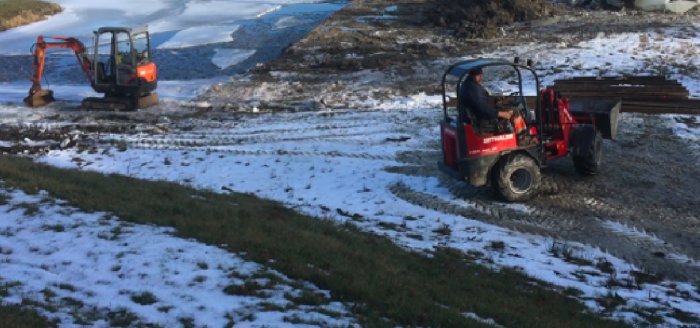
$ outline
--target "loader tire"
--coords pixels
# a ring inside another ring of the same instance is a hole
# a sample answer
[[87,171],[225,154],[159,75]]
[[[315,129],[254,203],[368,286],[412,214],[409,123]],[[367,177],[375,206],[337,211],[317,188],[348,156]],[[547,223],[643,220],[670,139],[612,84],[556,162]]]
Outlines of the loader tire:
[[602,158],[602,136],[600,132],[596,130],[594,139],[589,146],[581,155],[575,156],[573,158],[574,167],[579,174],[586,176],[592,176],[598,174],[600,165]]
[[494,174],[493,185],[494,189],[506,200],[512,202],[519,202],[528,200],[537,194],[541,180],[540,170],[534,159],[524,154],[516,154],[506,159],[501,165],[496,166]]

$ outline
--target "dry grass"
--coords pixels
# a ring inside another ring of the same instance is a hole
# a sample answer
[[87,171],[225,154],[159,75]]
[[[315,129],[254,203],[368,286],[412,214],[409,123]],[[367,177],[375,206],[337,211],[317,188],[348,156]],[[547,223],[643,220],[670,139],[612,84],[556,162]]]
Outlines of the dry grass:
[[48,16],[53,15],[62,11],[62,9],[59,5],[39,0],[0,0],[0,31],[24,25],[45,19]]

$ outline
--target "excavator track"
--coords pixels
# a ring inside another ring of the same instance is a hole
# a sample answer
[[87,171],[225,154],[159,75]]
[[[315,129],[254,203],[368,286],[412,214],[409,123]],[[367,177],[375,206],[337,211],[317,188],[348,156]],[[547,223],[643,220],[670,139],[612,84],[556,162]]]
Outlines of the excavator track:
[[148,95],[139,97],[136,101],[132,98],[118,97],[89,97],[82,100],[81,107],[85,110],[95,110],[114,111],[118,112],[125,111],[133,111],[142,108],[146,108],[154,105],[158,103],[158,96],[155,92]]

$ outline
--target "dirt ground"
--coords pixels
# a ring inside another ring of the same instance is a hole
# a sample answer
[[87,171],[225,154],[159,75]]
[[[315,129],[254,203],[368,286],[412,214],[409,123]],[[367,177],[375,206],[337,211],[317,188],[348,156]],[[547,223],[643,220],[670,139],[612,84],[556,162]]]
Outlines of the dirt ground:
[[[536,42],[576,42],[603,33],[643,30],[650,28],[688,24],[697,19],[697,14],[681,15],[642,13],[635,11],[591,11],[552,5],[544,1],[518,1],[488,2],[502,7],[485,7],[460,13],[450,8],[455,1],[406,1],[368,0],[353,2],[320,25],[300,41],[285,49],[281,56],[226,84],[217,84],[198,99],[212,104],[213,111],[169,114],[164,121],[162,113],[104,114],[60,113],[54,121],[73,122],[58,133],[49,132],[43,126],[0,129],[0,140],[47,139],[47,144],[5,147],[4,151],[16,153],[45,151],[46,149],[87,145],[91,135],[100,130],[123,133],[163,133],[181,128],[174,122],[196,119],[234,118],[251,109],[293,111],[345,108],[372,109],[376,100],[422,93],[437,94],[439,81],[447,63],[458,57],[477,54],[500,47]],[[409,202],[524,231],[592,244],[628,260],[654,276],[696,281],[700,278],[700,176],[697,152],[673,135],[659,116],[624,114],[616,142],[605,141],[604,166],[599,176],[589,179],[576,176],[570,162],[562,159],[546,169],[544,194],[526,205],[534,209],[531,213],[524,213],[496,200],[488,189],[475,189],[446,177],[436,170],[435,163],[440,155],[437,140],[420,148],[436,150],[408,152],[398,156],[407,166],[387,168],[403,174],[437,177],[457,197],[475,202],[478,208],[465,208],[405,186],[396,186],[392,191]],[[485,17],[480,29],[469,24],[474,17]],[[421,122],[425,127],[436,122]],[[524,19],[535,19],[513,24]]]

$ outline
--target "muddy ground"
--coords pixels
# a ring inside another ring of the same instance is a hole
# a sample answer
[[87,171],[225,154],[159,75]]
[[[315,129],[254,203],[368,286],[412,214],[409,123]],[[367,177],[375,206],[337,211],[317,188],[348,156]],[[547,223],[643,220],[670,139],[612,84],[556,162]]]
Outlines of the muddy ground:
[[[368,0],[353,2],[324,22],[303,39],[284,50],[280,57],[224,84],[217,84],[198,99],[212,105],[209,112],[177,110],[116,114],[71,112],[57,113],[49,121],[60,122],[61,133],[52,134],[56,129],[42,125],[30,127],[4,127],[0,132],[1,140],[48,139],[45,145],[16,144],[5,147],[8,152],[33,152],[62,147],[92,147],[91,138],[100,130],[124,133],[166,133],[180,130],[182,120],[232,120],[254,109],[292,111],[330,109],[373,109],[378,101],[420,93],[437,94],[439,80],[447,64],[462,56],[475,55],[501,47],[536,42],[574,42],[609,32],[644,30],[655,27],[684,25],[698,19],[697,13],[689,15],[652,14],[633,11],[591,11],[534,1],[527,9],[537,9],[521,16],[496,12],[493,25],[479,31],[466,28],[459,15],[439,15],[434,1],[402,1]],[[517,229],[595,245],[636,264],[653,276],[695,281],[700,277],[700,173],[697,152],[673,135],[659,116],[624,114],[617,141],[605,141],[604,166],[599,176],[589,179],[576,176],[570,161],[558,161],[545,170],[545,190],[541,196],[528,203],[534,212],[525,214],[500,203],[488,189],[475,189],[447,178],[436,170],[435,163],[440,156],[437,140],[420,148],[436,150],[411,152],[398,155],[407,166],[387,168],[403,174],[435,176],[458,197],[474,201],[479,206],[475,209],[462,207],[404,186],[396,186],[392,191],[398,196],[417,204]],[[536,19],[511,25],[518,19]],[[618,222],[628,230],[605,222]],[[506,28],[498,27],[502,23],[512,24]],[[438,123],[425,121],[420,126]]]
[[[569,44],[594,37],[600,33],[642,31],[657,27],[688,25],[697,18],[697,11],[688,15],[645,13],[628,9],[621,11],[587,10],[535,1],[531,2],[503,1],[500,8],[481,8],[477,11],[491,16],[480,30],[468,28],[474,12],[459,13],[447,10],[451,1],[419,1],[403,2],[375,0],[354,2],[313,31],[309,36],[287,49],[280,58],[251,72],[248,80],[215,86],[201,98],[224,110],[244,110],[252,108],[311,110],[329,108],[347,108],[372,98],[386,99],[421,93],[438,94],[438,82],[447,64],[457,57],[480,54],[500,47],[537,42],[563,42]],[[458,208],[443,200],[400,187],[394,191],[411,202],[515,228],[596,245],[626,259],[659,276],[696,280],[700,275],[700,187],[700,172],[697,155],[689,149],[687,143],[676,138],[657,116],[626,114],[622,121],[618,140],[605,143],[605,167],[598,178],[586,179],[576,176],[569,161],[561,161],[546,169],[544,194],[528,204],[537,210],[532,214],[524,215],[495,204],[493,193],[484,189],[475,189],[442,176],[434,167],[440,153],[423,153],[403,154],[408,164],[404,173],[437,176],[458,196],[479,202],[487,211]],[[602,225],[603,221],[617,221],[631,228],[628,232]],[[498,26],[527,19],[504,29]],[[367,101],[367,108],[372,108],[373,102]],[[440,16],[440,9],[449,14]],[[417,171],[415,164],[424,168]],[[431,148],[439,149],[436,142]]]
[[[347,108],[366,98],[389,98],[421,93],[437,94],[440,77],[450,59],[490,51],[499,47],[534,42],[564,42],[569,44],[594,37],[600,33],[641,31],[656,27],[687,25],[697,18],[697,12],[686,15],[647,13],[627,9],[623,11],[587,10],[537,1],[503,1],[500,8],[480,8],[476,11],[460,13],[448,9],[452,1],[420,1],[402,2],[375,0],[354,2],[313,31],[309,36],[287,49],[280,58],[251,72],[249,80],[216,86],[202,97],[222,109],[239,110],[251,107],[297,109]],[[700,275],[700,191],[700,170],[697,156],[655,116],[625,114],[618,140],[605,143],[605,167],[598,178],[586,179],[576,176],[569,161],[561,161],[546,169],[544,194],[528,204],[536,209],[535,213],[526,215],[494,204],[494,195],[486,189],[476,189],[443,177],[434,167],[440,153],[416,153],[403,155],[410,165],[423,165],[423,171],[409,165],[404,173],[437,176],[458,196],[479,202],[492,215],[484,215],[483,211],[457,208],[445,201],[398,187],[396,192],[412,202],[515,228],[596,245],[631,261],[659,276],[697,280]],[[469,28],[475,12],[490,16],[480,30]],[[616,231],[602,224],[603,220],[616,221],[633,228],[628,231]],[[498,26],[526,20],[503,29]],[[635,234],[633,229],[645,232]]]

